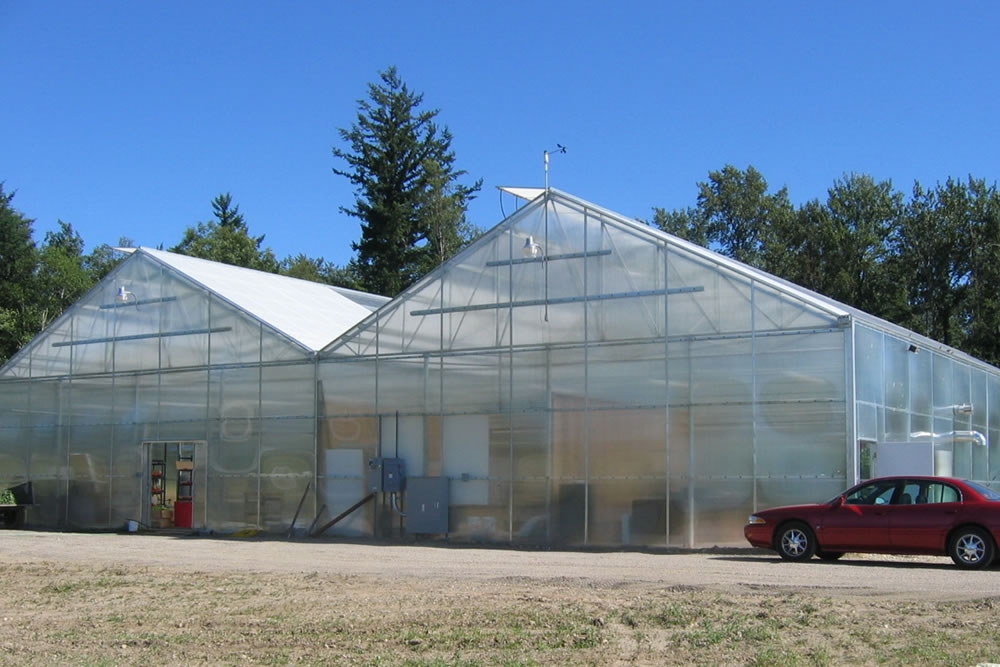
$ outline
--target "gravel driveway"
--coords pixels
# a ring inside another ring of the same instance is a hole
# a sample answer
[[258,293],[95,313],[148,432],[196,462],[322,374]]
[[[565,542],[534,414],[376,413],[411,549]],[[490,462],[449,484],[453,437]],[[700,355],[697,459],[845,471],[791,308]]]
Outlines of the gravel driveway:
[[363,576],[404,581],[412,578],[474,583],[478,581],[567,582],[605,586],[640,583],[666,587],[695,587],[729,591],[778,590],[810,590],[828,595],[849,596],[874,594],[931,600],[953,600],[1000,597],[1000,570],[962,572],[945,557],[846,556],[838,562],[785,563],[770,553],[748,549],[732,549],[674,553],[578,551],[550,551],[447,546],[432,546],[339,542],[335,540],[197,537],[156,534],[86,534],[0,530],[0,563],[124,564],[183,571],[305,573]]

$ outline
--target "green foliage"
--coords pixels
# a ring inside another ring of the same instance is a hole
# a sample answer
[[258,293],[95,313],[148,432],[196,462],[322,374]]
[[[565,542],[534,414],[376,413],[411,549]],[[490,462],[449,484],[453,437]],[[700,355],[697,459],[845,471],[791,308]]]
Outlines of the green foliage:
[[278,272],[279,264],[271,248],[262,248],[264,235],[254,237],[249,234],[249,229],[237,206],[231,207],[232,199],[228,192],[216,197],[212,203],[215,220],[206,223],[200,222],[194,227],[187,228],[180,243],[169,250],[177,253],[232,265],[274,273]]
[[339,267],[321,258],[312,258],[300,253],[294,257],[288,257],[282,260],[279,265],[279,272],[283,275],[300,279],[353,289],[359,289],[358,279],[353,266]]
[[30,306],[35,288],[35,270],[38,260],[38,252],[33,237],[33,222],[10,205],[15,193],[5,193],[4,184],[0,181],[0,363],[4,362],[31,338],[38,330]]
[[1000,197],[996,186],[971,177],[965,183],[951,179],[930,189],[915,183],[909,200],[888,181],[877,181],[868,175],[850,174],[834,182],[825,201],[812,200],[797,208],[791,206],[785,188],[769,195],[765,178],[751,166],[742,171],[728,164],[723,170],[710,172],[708,181],[698,184],[697,207],[670,211],[654,207],[653,226],[715,250],[834,299],[906,327],[996,365],[1000,363]]
[[434,122],[439,110],[420,111],[423,95],[411,92],[393,66],[380,74],[380,83],[369,84],[368,99],[359,100],[356,120],[350,129],[340,129],[340,136],[347,148],[333,148],[333,155],[347,165],[343,169],[333,168],[334,173],[347,178],[355,187],[354,207],[341,207],[341,211],[361,221],[361,240],[351,245],[358,254],[354,263],[361,289],[389,296],[397,294],[433,267],[451,256],[472,237],[464,216],[467,206],[481,186],[481,181],[467,187],[457,182],[466,172],[454,169],[455,155],[451,148],[452,134]]

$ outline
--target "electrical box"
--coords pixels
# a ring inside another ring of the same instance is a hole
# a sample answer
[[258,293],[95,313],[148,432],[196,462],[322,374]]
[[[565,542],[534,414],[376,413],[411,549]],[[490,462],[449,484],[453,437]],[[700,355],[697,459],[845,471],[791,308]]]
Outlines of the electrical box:
[[386,458],[378,457],[369,459],[368,480],[369,492],[401,493],[405,488],[405,463],[403,459],[397,458]]
[[407,487],[406,512],[407,520],[406,529],[409,534],[437,534],[449,532],[449,479],[445,477],[413,477],[408,480]]

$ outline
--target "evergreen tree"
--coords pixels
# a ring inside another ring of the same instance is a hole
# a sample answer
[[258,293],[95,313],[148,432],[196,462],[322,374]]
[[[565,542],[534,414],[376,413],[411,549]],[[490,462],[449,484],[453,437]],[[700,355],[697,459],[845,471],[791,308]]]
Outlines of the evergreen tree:
[[231,196],[227,193],[215,198],[212,203],[215,220],[188,228],[179,244],[170,249],[173,252],[238,266],[276,273],[279,267],[273,252],[270,248],[261,248],[265,236],[251,236],[247,225],[237,206],[231,207]]
[[37,332],[31,322],[29,305],[35,290],[35,270],[37,263],[37,248],[33,239],[33,222],[10,205],[15,193],[4,192],[4,183],[0,182],[0,364],[4,363]]
[[355,187],[355,206],[340,210],[361,221],[361,240],[351,245],[358,254],[354,263],[362,289],[393,297],[435,265],[453,255],[469,237],[464,225],[467,205],[481,186],[481,180],[469,187],[457,182],[466,172],[455,169],[450,132],[434,123],[439,110],[419,110],[424,95],[411,92],[393,67],[379,74],[382,82],[369,84],[369,97],[358,101],[357,119],[350,129],[340,129],[340,136],[348,148],[333,148],[333,155],[347,165],[344,169],[334,168],[334,173],[347,178]]

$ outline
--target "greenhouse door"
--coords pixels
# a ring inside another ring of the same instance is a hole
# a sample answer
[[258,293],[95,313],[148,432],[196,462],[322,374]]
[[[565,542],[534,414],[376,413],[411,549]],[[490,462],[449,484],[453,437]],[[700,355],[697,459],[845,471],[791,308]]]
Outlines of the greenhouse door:
[[143,470],[143,499],[142,523],[146,528],[161,529],[190,529],[197,525],[203,525],[205,512],[206,454],[204,441],[144,441],[142,448]]

